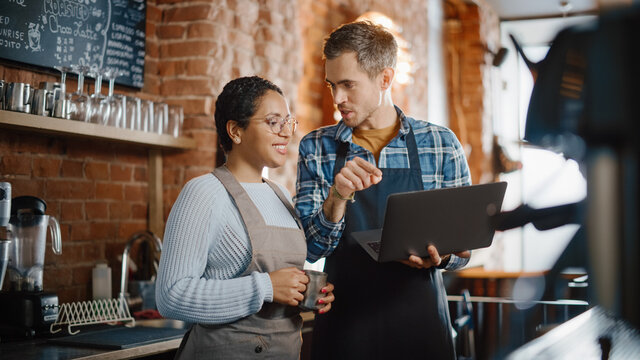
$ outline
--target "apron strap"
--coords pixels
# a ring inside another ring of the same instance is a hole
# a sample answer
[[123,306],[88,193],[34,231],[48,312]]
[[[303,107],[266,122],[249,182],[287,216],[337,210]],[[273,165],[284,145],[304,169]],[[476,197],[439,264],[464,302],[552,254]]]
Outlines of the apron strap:
[[334,180],[336,175],[338,174],[340,170],[344,167],[350,146],[350,142],[340,142],[336,153],[336,161],[334,167],[333,176]]
[[251,239],[254,234],[257,235],[253,225],[265,225],[264,218],[251,200],[248,194],[225,165],[219,167],[214,169],[212,173],[217,177],[234,200]]
[[[409,125],[409,131],[406,137],[406,141],[410,168],[418,170],[421,174],[421,167],[419,159],[417,146],[414,133],[411,125]],[[336,154],[336,161],[334,167],[333,175],[334,179],[340,170],[344,167],[350,146],[350,142],[340,142],[337,149]]]
[[263,179],[271,188],[285,206],[295,220],[298,225],[299,228],[302,229],[302,226],[298,216],[295,210],[289,201],[281,190],[278,185],[275,184],[275,183],[268,179]]
[[412,169],[416,169],[421,175],[421,167],[418,154],[418,150],[413,130],[410,124],[410,128],[408,133],[406,136],[406,141],[410,167]]

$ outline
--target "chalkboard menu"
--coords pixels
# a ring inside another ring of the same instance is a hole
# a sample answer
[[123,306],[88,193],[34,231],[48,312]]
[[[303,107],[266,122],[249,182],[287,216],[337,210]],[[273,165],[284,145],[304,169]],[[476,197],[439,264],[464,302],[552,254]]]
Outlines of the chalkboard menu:
[[143,72],[144,68],[146,0],[0,0],[0,58],[46,67],[80,65],[94,66],[100,69],[115,68],[124,73],[115,82],[139,88],[143,87]]

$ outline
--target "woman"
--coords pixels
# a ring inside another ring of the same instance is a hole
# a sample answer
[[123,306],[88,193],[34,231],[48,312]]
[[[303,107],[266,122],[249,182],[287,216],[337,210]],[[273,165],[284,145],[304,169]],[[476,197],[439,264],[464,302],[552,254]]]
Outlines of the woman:
[[[260,353],[268,358],[297,359],[300,353],[302,320],[297,307],[309,278],[301,271],[307,252],[303,231],[285,189],[261,177],[263,167],[275,168],[284,164],[289,141],[296,127],[296,121],[289,113],[289,108],[281,90],[269,81],[254,76],[235,79],[227,84],[216,101],[215,120],[221,146],[227,155],[226,164],[205,175],[192,179],[185,185],[171,211],[166,226],[163,252],[159,267],[156,299],[159,311],[165,317],[196,323],[184,337],[176,358],[190,359],[214,355],[218,358],[245,358]],[[327,295],[318,302],[326,305],[317,312],[324,313],[331,308],[333,285],[329,284],[322,290]]]

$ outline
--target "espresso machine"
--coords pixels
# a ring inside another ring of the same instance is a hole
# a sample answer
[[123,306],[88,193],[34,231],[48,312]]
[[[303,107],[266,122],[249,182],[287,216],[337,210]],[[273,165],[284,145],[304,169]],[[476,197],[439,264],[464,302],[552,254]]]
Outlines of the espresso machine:
[[48,334],[50,325],[57,319],[59,307],[57,294],[43,291],[43,272],[47,232],[50,234],[54,254],[61,254],[61,241],[59,223],[54,217],[45,215],[46,203],[41,199],[31,196],[22,196],[11,199],[10,219],[7,227],[11,240],[8,248],[9,252],[4,291],[0,291],[0,341],[6,341],[12,339]]

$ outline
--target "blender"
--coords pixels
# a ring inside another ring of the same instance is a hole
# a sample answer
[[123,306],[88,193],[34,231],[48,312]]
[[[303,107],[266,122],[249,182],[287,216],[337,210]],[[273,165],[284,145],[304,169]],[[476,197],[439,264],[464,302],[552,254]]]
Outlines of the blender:
[[4,340],[8,337],[30,337],[48,332],[49,325],[57,320],[58,310],[58,299],[57,294],[43,291],[43,271],[47,233],[48,229],[51,239],[54,254],[61,254],[61,241],[58,221],[52,216],[44,215],[47,206],[44,200],[31,196],[14,197],[11,203],[11,215],[8,226],[12,241],[9,246],[9,259],[6,276],[6,291],[0,292],[0,334]]

